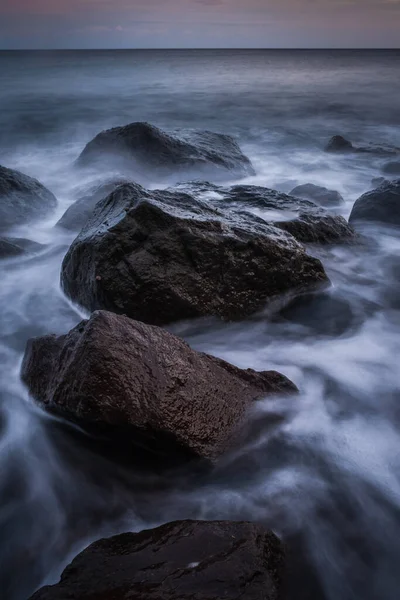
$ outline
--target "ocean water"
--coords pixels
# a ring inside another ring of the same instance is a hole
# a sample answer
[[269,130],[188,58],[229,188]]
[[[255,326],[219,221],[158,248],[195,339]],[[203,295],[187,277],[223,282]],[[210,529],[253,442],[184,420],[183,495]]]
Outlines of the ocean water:
[[[55,582],[70,559],[91,541],[120,531],[139,530],[178,518],[247,519],[263,522],[288,541],[292,556],[288,595],[292,600],[397,600],[399,595],[400,517],[400,236],[396,228],[369,228],[370,246],[309,249],[323,260],[333,286],[323,295],[305,299],[272,319],[251,319],[236,324],[182,323],[171,328],[197,349],[217,355],[241,367],[279,370],[293,380],[302,391],[297,398],[261,401],[254,412],[244,442],[207,475],[184,472],[168,477],[116,463],[85,436],[43,414],[29,398],[18,376],[26,340],[35,335],[66,332],[86,315],[64,297],[59,284],[60,263],[74,236],[53,228],[67,207],[89,186],[115,173],[77,172],[72,163],[86,144],[99,130],[143,119],[163,128],[204,128],[234,135],[255,166],[256,174],[240,182],[290,191],[295,185],[310,182],[339,190],[346,200],[341,213],[347,218],[356,198],[371,187],[371,178],[378,176],[385,159],[376,155],[339,156],[323,153],[323,146],[333,134],[343,134],[354,142],[400,144],[400,51],[89,51],[85,52],[0,52],[0,163],[37,178],[54,192],[59,202],[57,211],[41,222],[16,228],[10,233],[45,244],[40,254],[0,262],[0,596],[6,600],[24,600],[41,584]],[[224,183],[239,183],[228,177]]]

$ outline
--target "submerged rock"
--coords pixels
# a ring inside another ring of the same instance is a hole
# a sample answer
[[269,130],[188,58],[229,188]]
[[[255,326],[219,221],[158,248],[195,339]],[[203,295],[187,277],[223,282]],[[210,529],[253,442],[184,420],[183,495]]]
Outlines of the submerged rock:
[[344,200],[341,194],[335,190],[331,190],[325,187],[312,184],[303,184],[295,187],[290,193],[290,195],[310,200],[321,206],[326,207],[339,206],[337,205],[343,204]]
[[33,396],[47,411],[61,415],[86,427],[98,430],[118,443],[125,441],[168,457],[196,457],[213,460],[229,447],[252,402],[271,394],[296,392],[296,387],[288,379],[274,371],[257,372],[250,369],[243,370],[212,356],[194,351],[181,339],[162,329],[99,310],[67,334],[59,337],[50,335],[29,341],[22,366],[22,378]]
[[37,252],[43,249],[44,245],[27,239],[19,238],[12,238],[0,237],[0,258],[8,258],[20,255],[27,253],[32,253]]
[[258,217],[242,210],[230,210],[226,202],[224,213],[211,203],[207,204],[180,190],[161,190],[149,191],[136,184],[128,184],[117,188],[111,195],[97,205],[92,217],[73,243],[64,259],[62,269],[62,284],[68,296],[91,311],[102,308],[149,323],[160,325],[180,320],[205,316],[216,316],[226,320],[239,319],[261,310],[277,297],[317,288],[329,282],[320,260],[308,255],[303,247],[292,236]]
[[207,131],[187,130],[180,130],[168,133],[148,123],[136,122],[128,125],[114,128],[102,132],[89,142],[77,160],[77,165],[84,166],[112,161],[131,169],[137,169],[161,175],[174,175],[183,171],[191,171],[226,176],[228,171],[242,176],[254,174],[254,170],[249,160],[241,151],[237,143],[231,136]]
[[42,218],[52,212],[56,207],[57,201],[54,195],[38,181],[17,171],[4,167],[0,165],[0,230]]
[[92,214],[97,203],[106,197],[120,185],[127,183],[129,183],[127,179],[117,178],[93,187],[83,196],[71,205],[57,223],[57,226],[73,231],[80,231]]
[[331,138],[325,148],[325,152],[348,153],[363,153],[387,156],[400,154],[400,148],[388,145],[382,144],[355,145],[342,136],[336,135]]
[[387,182],[387,179],[383,177],[376,177],[371,180],[371,184],[375,187],[374,188],[378,187],[383,184]]
[[349,220],[352,223],[364,221],[400,226],[400,179],[392,181],[387,181],[377,188],[362,195],[354,204]]
[[325,152],[350,152],[354,150],[353,144],[347,139],[340,135],[334,135],[329,141],[325,148]]
[[237,600],[280,600],[283,596],[283,584],[286,567],[284,546],[273,533],[258,525],[246,522],[214,521],[177,521],[154,529],[135,533],[126,533],[95,542],[78,555],[63,573],[57,585],[44,587],[32,596],[30,600],[125,600],[129,598],[140,600]]

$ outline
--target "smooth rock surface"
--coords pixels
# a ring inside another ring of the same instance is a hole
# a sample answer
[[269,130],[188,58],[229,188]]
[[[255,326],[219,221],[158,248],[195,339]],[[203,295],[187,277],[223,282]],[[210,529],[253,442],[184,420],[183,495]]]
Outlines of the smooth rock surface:
[[4,230],[13,226],[24,224],[31,221],[37,220],[51,214],[57,205],[57,201],[54,195],[38,181],[24,174],[0,165],[0,230]]
[[138,446],[144,446],[152,452],[185,458],[196,457],[213,460],[231,445],[235,434],[253,401],[271,394],[296,392],[296,387],[287,378],[273,371],[259,372],[240,369],[217,358],[192,350],[184,341],[161,328],[151,326],[103,311],[97,311],[66,335],[58,337],[50,335],[28,341],[21,374],[33,397],[47,410],[88,427],[97,427],[102,433],[119,441],[125,439]]
[[249,160],[241,151],[237,143],[231,136],[208,131],[192,130],[179,130],[168,133],[148,123],[136,122],[127,125],[107,130],[102,132],[89,142],[77,160],[78,166],[88,166],[100,163],[112,163],[136,170],[150,172],[155,175],[173,175],[183,171],[188,171],[225,176],[231,172],[239,176],[254,175],[254,170]]
[[244,522],[216,521],[176,521],[157,528],[137,533],[127,533],[95,542],[78,555],[63,573],[57,585],[44,587],[32,596],[31,600],[145,600],[278,600],[283,599],[283,584],[285,573],[285,553],[283,545],[274,534],[255,524]]
[[355,224],[358,222],[371,222],[400,226],[400,179],[392,181],[387,181],[377,188],[362,195],[355,203],[349,218],[350,223]]
[[325,187],[312,184],[305,184],[297,186],[291,190],[290,195],[310,200],[323,207],[328,207],[337,206],[344,203],[343,196],[338,192],[334,190],[331,190]]
[[253,214],[240,210],[230,210],[226,201],[223,212],[213,205],[178,190],[146,190],[138,185],[130,184],[117,188],[108,198],[98,203],[92,217],[73,243],[64,259],[62,269],[62,284],[69,297],[91,311],[103,308],[149,323],[161,325],[180,320],[206,316],[215,316],[225,320],[239,319],[263,309],[278,298],[327,285],[328,279],[319,260],[308,255],[303,246],[287,233]]

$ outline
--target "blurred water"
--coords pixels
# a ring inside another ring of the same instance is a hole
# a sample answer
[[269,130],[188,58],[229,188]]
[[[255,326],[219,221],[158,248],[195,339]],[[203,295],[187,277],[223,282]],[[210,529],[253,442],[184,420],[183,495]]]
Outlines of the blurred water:
[[123,530],[146,528],[172,519],[186,517],[252,519],[266,523],[291,542],[297,553],[290,598],[398,600],[398,558],[400,550],[400,425],[398,359],[400,347],[400,240],[397,229],[368,228],[369,246],[309,250],[322,258],[334,286],[327,293],[297,302],[273,320],[252,319],[237,324],[183,323],[171,328],[197,348],[222,357],[242,367],[280,370],[301,388],[300,398],[269,400],[257,405],[242,447],[224,459],[212,475],[181,473],[167,477],[117,465],[79,432],[72,430],[42,414],[30,401],[17,375],[27,338],[37,334],[66,332],[85,315],[66,300],[59,288],[59,266],[73,236],[52,228],[65,209],[89,186],[107,174],[76,172],[71,165],[87,141],[103,128],[143,119],[165,128],[200,127],[233,134],[254,163],[257,174],[245,181],[288,191],[297,184],[311,182],[339,190],[346,200],[342,213],[347,217],[355,199],[370,187],[371,178],[378,175],[383,159],[376,156],[331,156],[321,150],[331,135],[340,133],[355,141],[400,144],[399,79],[400,52],[279,52],[239,51],[102,52],[0,53],[0,163],[38,178],[56,194],[60,207],[46,222],[17,228],[12,233],[46,244],[40,255],[0,261],[0,589],[7,600],[24,600],[42,582],[55,581],[68,560],[91,540]]

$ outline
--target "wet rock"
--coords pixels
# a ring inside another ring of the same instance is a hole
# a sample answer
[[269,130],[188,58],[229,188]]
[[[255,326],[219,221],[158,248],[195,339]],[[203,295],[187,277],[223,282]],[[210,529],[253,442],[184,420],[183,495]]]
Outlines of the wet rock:
[[321,206],[326,207],[336,206],[343,204],[344,200],[342,196],[339,192],[327,189],[326,187],[319,186],[312,184],[303,184],[295,187],[290,193],[290,195],[310,200]]
[[389,145],[381,144],[377,144],[355,145],[343,137],[338,135],[331,138],[325,148],[326,152],[346,153],[347,152],[366,154],[372,154],[386,156],[396,155],[400,154],[400,148]]
[[329,141],[325,148],[325,152],[350,152],[354,150],[353,144],[347,139],[340,135],[334,135]]
[[400,161],[395,161],[387,163],[383,166],[382,171],[384,173],[390,175],[396,175],[400,176]]
[[95,542],[75,558],[65,570],[58,585],[44,587],[33,595],[31,600],[98,600],[102,599],[123,600],[130,598],[139,600],[214,600],[223,598],[227,600],[280,600],[283,596],[283,581],[286,569],[285,552],[282,544],[274,534],[257,525],[246,522],[212,521],[177,521],[154,529],[135,533],[127,533]]
[[235,140],[231,136],[207,131],[185,130],[179,130],[168,133],[148,123],[136,122],[128,125],[104,131],[97,135],[85,148],[78,159],[77,164],[83,166],[106,162],[108,166],[111,161],[122,165],[126,168],[163,175],[174,175],[183,171],[220,175],[225,178],[229,171],[242,176],[254,174],[254,170],[248,158],[244,156]]
[[43,249],[44,245],[38,243],[33,241],[21,238],[16,238],[0,237],[0,258],[8,258],[21,255],[27,253],[32,253],[37,252]]
[[329,282],[320,261],[308,255],[303,247],[292,236],[249,212],[230,210],[226,202],[224,213],[215,204],[203,202],[186,193],[175,190],[148,191],[138,185],[128,184],[117,188],[108,198],[98,203],[92,217],[71,246],[63,262],[62,271],[62,284],[69,297],[91,311],[102,308],[149,323],[160,325],[186,319],[207,316],[216,316],[225,320],[239,319],[263,309],[268,303],[286,295],[317,288]]
[[50,214],[56,207],[57,201],[53,194],[40,183],[36,180],[15,170],[9,169],[0,165],[0,230],[42,218]]
[[243,370],[214,357],[192,350],[184,341],[161,328],[155,327],[104,311],[97,311],[66,335],[58,337],[52,335],[29,340],[25,354],[21,374],[32,395],[47,411],[61,415],[86,427],[98,430],[118,443],[123,440],[154,453],[177,459],[194,457],[213,460],[229,447],[252,402],[271,394],[295,392],[297,388],[287,378],[273,371],[257,372],[249,369]]
[[97,203],[106,197],[120,185],[127,183],[129,183],[127,179],[117,178],[93,187],[86,194],[80,198],[70,206],[58,222],[57,226],[73,231],[80,231],[92,214]]
[[329,214],[314,203],[306,199],[289,195],[270,189],[257,186],[234,186],[230,188],[224,188],[204,182],[191,182],[187,184],[179,184],[178,189],[186,191],[199,199],[212,204],[223,210],[228,206],[238,211],[249,210],[276,227],[288,232],[301,243],[320,244],[347,243],[357,241],[358,237],[353,229],[342,216]]
[[355,223],[364,221],[400,226],[400,179],[392,181],[387,181],[378,188],[368,192],[363,195],[355,202],[349,219],[350,223]]
[[298,218],[291,220],[276,223],[276,226],[288,232],[295,237],[298,241],[308,244],[333,244],[354,243],[359,241],[359,237],[350,224],[340,215],[316,215],[304,213],[299,213]]

